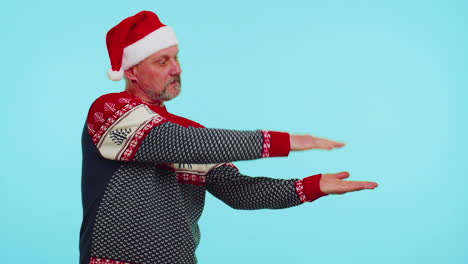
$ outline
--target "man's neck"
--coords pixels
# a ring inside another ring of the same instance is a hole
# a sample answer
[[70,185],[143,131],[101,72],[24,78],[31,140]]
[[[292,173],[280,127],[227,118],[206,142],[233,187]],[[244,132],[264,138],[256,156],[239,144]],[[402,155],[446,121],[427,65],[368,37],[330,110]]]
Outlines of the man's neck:
[[143,90],[136,88],[128,88],[128,87],[124,90],[131,94],[139,98],[146,103],[150,105],[155,105],[163,107],[164,105],[164,101],[155,100],[153,99],[149,96]]

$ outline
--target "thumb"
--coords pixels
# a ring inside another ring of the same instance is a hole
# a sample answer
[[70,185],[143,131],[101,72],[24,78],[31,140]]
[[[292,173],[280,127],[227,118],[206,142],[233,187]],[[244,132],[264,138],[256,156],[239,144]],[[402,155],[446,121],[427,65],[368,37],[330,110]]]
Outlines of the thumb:
[[344,172],[336,173],[335,176],[336,177],[339,179],[345,179],[349,177],[350,176],[349,172],[345,172],[347,171]]

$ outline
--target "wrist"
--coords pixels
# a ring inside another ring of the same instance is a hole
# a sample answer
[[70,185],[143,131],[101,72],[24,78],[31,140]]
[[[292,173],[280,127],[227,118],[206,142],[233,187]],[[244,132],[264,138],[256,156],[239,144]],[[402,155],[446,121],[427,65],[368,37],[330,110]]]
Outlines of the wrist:
[[283,132],[272,131],[268,131],[262,130],[263,138],[263,147],[262,156],[263,158],[268,157],[281,157],[288,156],[290,151],[290,137],[289,133]]
[[311,202],[318,199],[319,198],[327,195],[328,194],[322,192],[320,188],[320,182],[322,174],[315,174],[317,175],[310,176],[298,181],[296,184],[296,189],[300,198],[302,202]]

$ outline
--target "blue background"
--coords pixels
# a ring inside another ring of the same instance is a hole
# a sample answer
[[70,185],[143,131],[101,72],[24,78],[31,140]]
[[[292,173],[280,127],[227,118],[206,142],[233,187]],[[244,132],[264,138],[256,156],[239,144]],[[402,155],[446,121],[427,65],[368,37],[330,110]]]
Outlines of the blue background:
[[200,263],[468,263],[467,193],[467,123],[468,53],[468,1],[426,1],[338,1],[184,1],[11,1],[2,4],[0,12],[2,90],[0,143],[2,147],[0,242],[2,263],[78,263],[78,237],[82,214],[80,191],[81,156],[80,137],[87,111],[92,101],[103,93],[123,91],[124,82],[113,82],[105,78],[109,63],[105,42],[105,33],[123,19],[142,10],[152,10],[159,14],[162,21],[174,28],[180,41],[183,87],[182,96],[166,104],[171,112],[190,118],[209,127],[237,129],[266,129],[310,134],[345,142],[348,146],[332,151],[314,150],[292,154],[288,157],[235,163],[246,175],[282,178],[301,178],[312,174],[350,171],[351,179],[378,181],[379,189],[322,198],[317,202],[283,210],[237,211],[208,195],[201,222],[202,238],[197,254]]

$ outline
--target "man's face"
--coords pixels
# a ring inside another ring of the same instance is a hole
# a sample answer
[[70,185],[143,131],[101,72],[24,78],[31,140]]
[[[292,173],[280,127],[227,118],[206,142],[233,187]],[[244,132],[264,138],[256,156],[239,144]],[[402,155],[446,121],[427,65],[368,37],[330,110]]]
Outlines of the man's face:
[[178,59],[178,46],[175,45],[159,51],[148,57],[137,65],[135,67],[135,80],[142,91],[153,100],[158,101],[167,101],[176,97],[181,92],[181,81],[180,77],[181,71],[180,65]]

